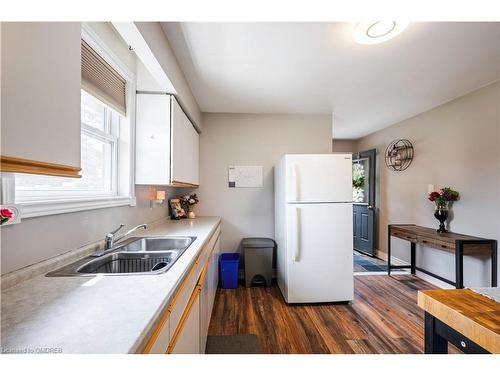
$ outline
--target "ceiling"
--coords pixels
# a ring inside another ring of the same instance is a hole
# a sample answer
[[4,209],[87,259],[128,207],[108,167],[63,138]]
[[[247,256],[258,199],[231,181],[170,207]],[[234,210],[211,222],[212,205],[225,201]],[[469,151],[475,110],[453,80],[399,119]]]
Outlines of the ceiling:
[[413,23],[395,38],[379,45],[361,45],[354,42],[352,35],[354,24],[348,23],[161,23],[202,111],[207,112],[252,113],[334,113],[334,139],[355,139],[413,116],[494,81],[500,79],[500,23]]

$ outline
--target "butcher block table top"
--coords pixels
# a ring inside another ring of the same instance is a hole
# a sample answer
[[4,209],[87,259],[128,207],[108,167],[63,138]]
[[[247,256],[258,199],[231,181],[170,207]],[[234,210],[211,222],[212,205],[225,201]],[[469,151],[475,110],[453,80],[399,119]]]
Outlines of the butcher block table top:
[[454,290],[426,290],[418,292],[418,306],[439,320],[468,338],[488,351],[492,353],[500,354],[500,304],[491,299],[473,291],[468,289],[456,289]]

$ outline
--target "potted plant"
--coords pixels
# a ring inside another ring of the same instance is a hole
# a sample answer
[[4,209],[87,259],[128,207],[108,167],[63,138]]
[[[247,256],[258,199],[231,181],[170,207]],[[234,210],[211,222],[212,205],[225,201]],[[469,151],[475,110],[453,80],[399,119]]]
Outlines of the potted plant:
[[196,194],[191,194],[193,195],[186,195],[181,197],[180,199],[181,203],[185,208],[186,209],[188,218],[193,219],[196,217],[195,213],[193,212],[191,207],[198,203],[199,201]]
[[1,208],[0,211],[0,225],[2,225],[6,223],[14,217],[14,213],[11,209],[7,208]]
[[460,195],[458,191],[456,191],[449,187],[443,187],[439,192],[435,191],[431,192],[428,197],[430,201],[435,203],[435,209],[434,216],[440,223],[439,227],[437,230],[438,233],[446,233],[445,224],[444,224],[448,217],[449,207],[450,202],[456,201],[460,199]]

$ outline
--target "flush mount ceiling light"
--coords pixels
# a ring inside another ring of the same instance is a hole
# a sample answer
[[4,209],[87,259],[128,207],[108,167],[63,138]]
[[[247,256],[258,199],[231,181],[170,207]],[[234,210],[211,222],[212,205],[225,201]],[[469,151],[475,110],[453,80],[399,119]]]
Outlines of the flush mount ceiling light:
[[354,40],[361,44],[376,44],[381,43],[393,38],[399,34],[408,26],[408,22],[390,21],[372,21],[370,22],[361,22],[357,24],[354,30]]

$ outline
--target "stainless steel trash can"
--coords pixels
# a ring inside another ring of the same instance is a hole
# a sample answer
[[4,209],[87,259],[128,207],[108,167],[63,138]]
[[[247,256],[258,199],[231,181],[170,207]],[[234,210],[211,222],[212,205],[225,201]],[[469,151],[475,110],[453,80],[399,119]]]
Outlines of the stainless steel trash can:
[[264,283],[268,286],[271,286],[273,260],[273,255],[276,245],[275,241],[269,238],[244,238],[241,242],[241,247],[243,251],[244,255],[245,281],[245,286],[249,287],[254,283]]

